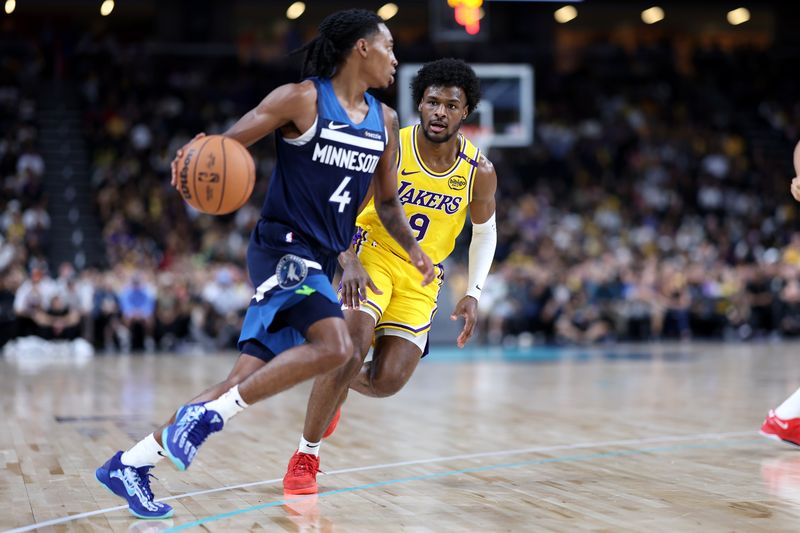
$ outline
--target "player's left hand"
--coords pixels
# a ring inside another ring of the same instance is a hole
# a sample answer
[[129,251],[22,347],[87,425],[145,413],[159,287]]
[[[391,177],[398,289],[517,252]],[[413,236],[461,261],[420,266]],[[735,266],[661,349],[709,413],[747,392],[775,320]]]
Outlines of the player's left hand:
[[180,190],[178,182],[178,175],[179,171],[178,166],[180,160],[186,147],[193,142],[205,136],[205,133],[202,132],[195,135],[194,138],[185,145],[176,151],[175,157],[171,163],[171,186],[179,190]]
[[366,301],[367,297],[367,288],[371,289],[375,294],[379,295],[384,294],[375,284],[357,257],[353,256],[344,266],[341,281],[341,291],[340,295],[342,304],[348,308],[355,309],[359,309],[360,303]]
[[477,319],[477,300],[471,296],[464,296],[457,304],[451,316],[451,320],[456,320],[460,317],[464,318],[465,322],[464,326],[457,339],[457,345],[460,349],[464,347],[473,334]]

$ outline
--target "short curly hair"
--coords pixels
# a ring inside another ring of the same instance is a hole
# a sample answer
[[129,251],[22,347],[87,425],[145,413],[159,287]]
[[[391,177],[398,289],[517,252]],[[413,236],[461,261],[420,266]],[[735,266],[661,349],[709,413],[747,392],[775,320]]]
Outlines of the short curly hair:
[[441,87],[459,87],[464,91],[467,101],[468,113],[472,113],[476,109],[481,97],[480,80],[472,68],[463,60],[451,58],[444,58],[423,64],[410,84],[414,101],[418,104],[422,99],[427,88],[432,86]]

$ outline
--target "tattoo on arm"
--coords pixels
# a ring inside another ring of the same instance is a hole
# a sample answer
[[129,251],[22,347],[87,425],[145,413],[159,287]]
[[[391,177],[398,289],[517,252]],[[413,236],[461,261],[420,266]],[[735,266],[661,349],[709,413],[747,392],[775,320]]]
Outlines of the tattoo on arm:
[[416,242],[410,228],[404,212],[397,196],[391,200],[382,202],[378,212],[381,221],[388,233],[406,250],[410,249]]

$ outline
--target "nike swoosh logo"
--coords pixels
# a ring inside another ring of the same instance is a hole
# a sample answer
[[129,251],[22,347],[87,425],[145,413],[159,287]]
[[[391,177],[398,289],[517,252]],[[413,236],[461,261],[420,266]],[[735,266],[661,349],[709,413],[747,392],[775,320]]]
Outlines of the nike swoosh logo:
[[482,291],[481,287],[478,285],[476,285],[475,288],[480,291]]
[[784,430],[787,430],[789,426],[789,424],[785,422],[784,422],[776,417],[775,418],[774,420],[776,424]]
[[348,124],[336,124],[332,121],[330,121],[328,127],[328,129],[335,130],[337,130],[345,128],[349,126]]
[[414,171],[408,172],[404,169],[401,170],[401,175],[405,176],[415,174],[421,172],[419,171]]
[[314,448],[319,446],[319,444],[314,445],[310,444],[305,445],[309,448]]
[[166,457],[166,455],[159,450],[158,452],[157,450],[157,454],[162,457]]

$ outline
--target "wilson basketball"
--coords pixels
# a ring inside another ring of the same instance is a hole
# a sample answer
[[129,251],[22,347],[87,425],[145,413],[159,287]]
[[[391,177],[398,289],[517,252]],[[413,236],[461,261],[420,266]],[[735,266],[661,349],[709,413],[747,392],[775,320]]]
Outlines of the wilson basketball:
[[255,180],[255,167],[253,159],[248,150],[236,140],[219,135],[210,135],[195,140],[186,147],[178,163],[178,180],[180,192],[185,200],[196,209],[207,214],[220,215],[231,213],[246,203],[253,191]]

